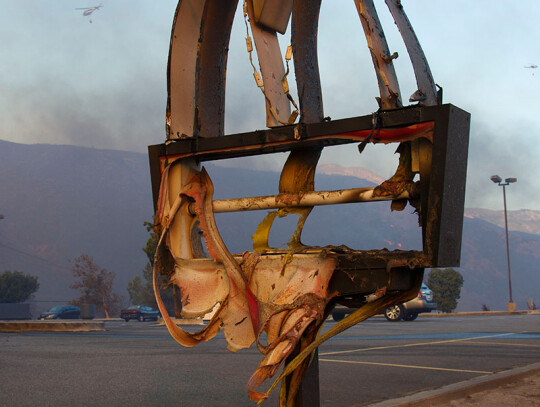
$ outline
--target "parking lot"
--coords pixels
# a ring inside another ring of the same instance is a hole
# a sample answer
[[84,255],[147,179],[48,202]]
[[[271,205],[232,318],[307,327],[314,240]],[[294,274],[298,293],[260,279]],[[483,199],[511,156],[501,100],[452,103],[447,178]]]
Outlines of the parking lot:
[[[255,348],[233,354],[228,352],[222,336],[193,348],[183,348],[172,340],[164,327],[152,322],[130,322],[106,322],[104,332],[72,333],[0,333],[0,406],[64,405],[69,406],[123,406],[129,404],[140,406],[255,406],[247,397],[244,385],[262,357]],[[540,315],[514,315],[509,316],[429,318],[420,316],[415,322],[388,322],[381,318],[375,318],[358,325],[322,345],[319,351],[321,406],[359,406],[457,382],[540,361]],[[277,406],[277,392],[265,404],[269,406]]]

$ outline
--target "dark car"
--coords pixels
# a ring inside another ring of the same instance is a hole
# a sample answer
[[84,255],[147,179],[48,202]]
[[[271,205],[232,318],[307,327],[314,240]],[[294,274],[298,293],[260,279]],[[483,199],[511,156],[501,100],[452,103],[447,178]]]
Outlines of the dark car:
[[[416,319],[419,313],[431,312],[431,311],[436,309],[436,304],[433,300],[433,295],[431,290],[424,284],[422,284],[417,297],[407,302],[394,305],[387,308],[384,312],[384,314],[387,320],[394,322],[402,320],[407,321],[412,321]],[[334,320],[338,321],[344,318],[348,314],[354,312],[357,308],[350,308],[342,306],[337,306],[332,312],[332,316]]]
[[78,306],[68,305],[63,306],[56,306],[52,308],[48,311],[39,315],[39,320],[62,319],[80,319],[80,309]]
[[157,320],[160,315],[159,311],[155,310],[148,306],[131,306],[126,309],[121,310],[120,317],[127,322],[131,319],[137,320],[141,322],[148,320]]

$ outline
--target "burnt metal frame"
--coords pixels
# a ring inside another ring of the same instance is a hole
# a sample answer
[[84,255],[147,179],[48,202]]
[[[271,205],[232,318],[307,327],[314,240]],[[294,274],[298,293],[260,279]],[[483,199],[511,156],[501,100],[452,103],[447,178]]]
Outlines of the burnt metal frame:
[[[470,114],[450,104],[429,107],[415,106],[379,112],[380,124],[382,128],[402,127],[425,122],[434,122],[433,145],[425,149],[420,160],[420,184],[422,207],[420,221],[423,237],[423,267],[459,267],[460,259],[469,132],[470,122]],[[368,130],[372,128],[372,115],[325,122],[301,124],[220,137],[179,139],[169,143],[149,146],[149,153],[154,205],[157,201],[161,176],[160,157],[167,157],[171,159],[193,157],[199,161],[204,161],[289,151],[299,148],[318,146],[322,147],[356,142],[343,135],[343,139],[329,136],[360,130]]]
[[[470,114],[450,104],[427,107],[415,106],[379,112],[379,123],[382,128],[402,127],[425,122],[434,122],[433,143],[420,139],[419,158],[421,211],[420,218],[423,240],[423,251],[367,252],[333,253],[339,262],[328,289],[341,295],[334,301],[351,306],[362,306],[367,295],[384,286],[391,291],[402,291],[411,290],[427,267],[459,266],[460,258],[470,119]],[[154,206],[157,204],[161,177],[161,160],[192,157],[200,161],[273,153],[308,147],[327,146],[357,142],[346,137],[338,138],[329,136],[360,130],[373,129],[373,115],[359,117],[325,122],[307,123],[221,137],[181,139],[158,145],[149,146],[149,154]],[[295,407],[320,406],[318,353],[316,353],[303,378],[302,384],[295,401]]]
[[[228,42],[238,0],[179,0],[173,25],[168,69],[167,144],[149,147],[154,203],[157,201],[160,177],[160,156],[169,158],[190,157],[202,161],[308,148],[314,147],[314,157],[318,147],[355,142],[346,138],[325,137],[345,132],[373,128],[371,115],[325,123],[317,57],[318,17],[322,0],[294,0],[291,21],[291,37],[301,117],[299,125],[227,136],[223,136],[225,109],[225,83]],[[340,267],[333,282],[342,294],[369,291],[389,281],[389,289],[406,290],[410,288],[409,278],[423,272],[423,266],[459,266],[468,139],[469,114],[450,105],[427,107],[400,108],[397,82],[390,87],[398,96],[395,101],[393,92],[388,95],[379,71],[394,79],[391,56],[384,41],[378,41],[377,46],[371,50],[381,90],[381,107],[397,109],[380,113],[382,128],[402,126],[429,121],[435,121],[434,144],[422,138],[416,144],[420,167],[421,212],[420,223],[423,235],[423,252],[386,252],[382,251],[341,253],[335,252]],[[434,82],[422,51],[398,0],[385,0],[402,34],[412,61],[420,95],[425,96],[424,105],[436,104]],[[319,406],[317,364],[312,362],[302,383],[307,386],[297,397],[297,406]],[[384,36],[372,1],[355,0],[365,30],[365,22],[373,25],[375,32],[366,32],[366,37]],[[261,69],[265,87],[280,89],[268,65],[262,64]],[[355,284],[367,275],[370,284]],[[269,30],[264,29],[265,37],[273,39]]]

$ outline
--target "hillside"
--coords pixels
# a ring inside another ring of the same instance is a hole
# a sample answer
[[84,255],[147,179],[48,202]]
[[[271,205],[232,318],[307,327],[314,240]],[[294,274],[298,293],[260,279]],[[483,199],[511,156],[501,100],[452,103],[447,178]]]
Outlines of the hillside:
[[39,276],[40,288],[36,296],[40,310],[67,301],[77,296],[69,289],[72,279],[70,271],[73,259],[82,254],[90,254],[98,265],[117,274],[116,289],[124,295],[127,282],[144,266],[146,257],[141,249],[144,245],[148,236],[142,222],[153,217],[147,159],[141,154],[66,146],[38,145],[23,145],[0,141],[0,211],[5,217],[0,222],[0,270],[18,270]]
[[[5,218],[0,221],[0,270],[17,270],[38,275],[41,286],[35,298],[37,311],[68,301],[77,295],[68,288],[72,281],[70,270],[73,259],[84,253],[92,256],[98,265],[116,273],[116,290],[127,299],[126,285],[143,267],[147,259],[141,249],[148,236],[142,222],[151,219],[153,212],[147,158],[144,154],[66,146],[40,145],[24,145],[0,141],[0,212]],[[420,249],[421,238],[416,217],[409,206],[402,212],[389,212],[389,203],[369,203],[315,208],[304,228],[303,243],[315,245],[342,244],[359,249],[389,248]],[[484,303],[492,309],[504,309],[508,298],[508,288],[503,228],[482,218],[482,212],[467,212],[464,227],[461,272],[466,280],[458,310],[479,310]],[[512,278],[515,300],[519,309],[524,309],[527,297],[539,298],[540,277],[536,265],[540,256],[540,235],[527,233],[532,228],[511,233]],[[279,173],[218,167],[211,163],[205,163],[215,186],[215,199],[272,194],[277,192]],[[231,251],[237,253],[251,249],[251,235],[266,212],[220,214],[216,216],[223,238]],[[335,166],[321,168],[316,177],[316,185],[319,190],[369,186],[378,180],[371,175],[364,175],[372,181],[360,179],[361,169],[345,169]],[[269,240],[275,247],[285,243],[294,229],[294,220],[280,219]]]
[[[508,210],[508,227],[510,231],[518,231],[531,234],[536,234],[540,235],[540,211],[523,209],[519,210]],[[493,210],[477,208],[468,208],[465,212],[465,217],[472,219],[482,219],[498,226],[504,229],[504,210]]]

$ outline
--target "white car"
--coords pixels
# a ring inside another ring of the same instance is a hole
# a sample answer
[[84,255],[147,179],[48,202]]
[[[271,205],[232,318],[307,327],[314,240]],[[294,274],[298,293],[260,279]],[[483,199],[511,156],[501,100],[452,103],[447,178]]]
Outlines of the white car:
[[389,307],[385,310],[384,314],[387,320],[392,321],[398,321],[402,319],[405,321],[412,321],[416,319],[419,313],[431,312],[431,311],[436,309],[436,304],[433,300],[433,292],[423,283],[417,297],[407,302]]
[[[431,311],[436,309],[437,305],[433,300],[433,293],[426,285],[422,283],[419,293],[417,297],[407,302],[394,305],[387,308],[384,312],[386,319],[390,321],[395,322],[402,320],[407,321],[412,321],[416,319],[419,313],[431,312]],[[357,308],[350,308],[342,306],[337,306],[332,312],[332,316],[335,321],[338,321],[342,319],[348,314],[352,313]]]

